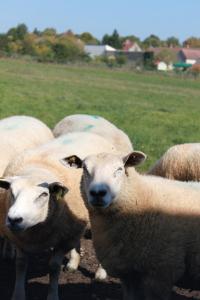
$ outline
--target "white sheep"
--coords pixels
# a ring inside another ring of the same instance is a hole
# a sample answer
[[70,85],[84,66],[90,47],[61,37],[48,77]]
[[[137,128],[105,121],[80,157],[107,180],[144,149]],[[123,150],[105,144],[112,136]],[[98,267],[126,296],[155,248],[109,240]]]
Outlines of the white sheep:
[[4,173],[5,179],[0,181],[0,187],[4,189],[4,206],[1,211],[4,212],[0,221],[0,232],[16,245],[17,250],[16,267],[16,282],[12,300],[25,300],[25,291],[24,287],[27,265],[27,257],[29,253],[34,253],[54,247],[52,258],[50,262],[50,284],[47,300],[58,300],[58,279],[60,268],[64,255],[69,251],[73,249],[68,267],[72,269],[77,269],[80,257],[74,248],[79,248],[80,239],[89,221],[88,214],[80,194],[80,185],[81,171],[75,172],[74,168],[67,168],[61,164],[59,160],[64,157],[66,153],[70,155],[75,151],[83,158],[89,153],[97,153],[101,149],[113,153],[117,152],[113,146],[101,137],[95,134],[78,132],[65,135],[46,144],[25,152],[9,164]]
[[43,123],[37,119],[29,116],[13,116],[0,120],[0,175],[1,177],[7,165],[11,159],[15,158],[18,154],[27,149],[32,148],[53,139],[53,135],[50,129]]
[[[200,183],[186,183],[154,176],[140,174],[132,167],[142,162],[145,158],[144,153],[136,151],[125,157],[111,154],[99,154],[88,157],[83,161],[75,156],[72,163],[78,167],[83,167],[83,175],[81,188],[90,217],[93,240],[98,259],[110,275],[121,279],[123,286],[125,300],[141,299],[156,300],[165,300],[170,299],[172,288],[185,274],[194,280],[199,280],[200,264]],[[70,164],[71,157],[64,160]]]
[[58,124],[54,127],[53,132],[56,137],[71,132],[79,131],[84,132],[89,132],[97,134],[103,137],[113,144],[118,151],[124,153],[128,153],[132,151],[133,147],[129,138],[123,131],[118,128],[113,124],[102,117],[93,115],[81,114],[77,114],[73,115],[70,115],[61,120]]
[[[0,176],[2,176],[7,166],[12,159],[16,157],[25,150],[33,148],[54,138],[50,129],[43,123],[39,120],[35,118],[28,116],[12,116],[7,118],[0,120]],[[3,242],[3,255],[10,258],[14,256],[15,252],[14,248],[8,243],[4,241],[1,241],[1,245]],[[0,189],[0,207],[2,207],[1,201],[4,201],[4,196]],[[0,213],[0,220],[2,219],[1,214],[5,214],[4,213],[1,208]]]
[[189,143],[183,144],[173,146],[168,149],[164,154],[154,165],[148,172],[148,174],[153,175],[164,177],[177,180],[186,181],[200,181],[200,143]]

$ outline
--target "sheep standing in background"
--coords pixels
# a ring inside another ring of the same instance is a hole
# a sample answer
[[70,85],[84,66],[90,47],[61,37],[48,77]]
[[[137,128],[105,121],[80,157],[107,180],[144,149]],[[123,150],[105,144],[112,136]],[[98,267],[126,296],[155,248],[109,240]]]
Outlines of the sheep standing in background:
[[43,123],[37,119],[29,116],[13,116],[0,120],[0,176],[2,176],[4,171],[10,160],[14,158],[23,151],[29,149],[47,142],[52,139],[53,139],[53,135],[50,129]]
[[[0,187],[4,189],[4,206],[2,210],[5,214],[1,216],[0,225],[0,232],[15,244],[17,249],[16,268],[16,282],[12,300],[25,300],[25,291],[24,287],[27,265],[27,258],[29,253],[35,253],[52,248],[54,249],[50,263],[50,284],[47,300],[58,300],[58,278],[61,264],[65,254],[69,251],[75,248],[79,248],[80,240],[89,221],[88,214],[80,194],[80,179],[82,174],[81,170],[76,170],[64,167],[59,160],[64,157],[67,152],[70,156],[74,151],[84,158],[87,154],[98,153],[101,149],[113,153],[117,152],[113,146],[101,137],[95,134],[78,132],[65,135],[49,142],[49,143],[25,152],[9,164],[4,173],[5,179],[0,181]],[[71,258],[68,267],[72,269],[77,269],[80,257],[74,249],[71,253]]]
[[200,181],[200,143],[189,143],[187,144],[182,144],[173,146],[167,150],[164,154],[155,164],[148,172],[148,174],[153,175],[159,176],[182,181]]
[[62,120],[54,127],[53,132],[56,137],[71,132],[79,131],[95,133],[103,137],[107,140],[114,145],[117,150],[122,153],[128,153],[132,151],[133,147],[129,138],[123,131],[118,128],[113,124],[100,116],[96,116],[84,114],[77,114],[75,115],[71,115],[66,117]]
[[[199,280],[200,264],[200,183],[185,183],[154,176],[141,175],[132,167],[140,163],[146,158],[142,152],[134,152],[124,158],[111,154],[99,154],[88,157],[83,161],[79,158],[73,156],[73,164],[79,167],[83,166],[82,193],[89,212],[94,245],[99,260],[110,275],[121,279],[124,292],[124,300],[142,299],[155,300],[165,300],[170,299],[172,288],[185,274],[194,280]],[[70,164],[71,157],[64,159]]]

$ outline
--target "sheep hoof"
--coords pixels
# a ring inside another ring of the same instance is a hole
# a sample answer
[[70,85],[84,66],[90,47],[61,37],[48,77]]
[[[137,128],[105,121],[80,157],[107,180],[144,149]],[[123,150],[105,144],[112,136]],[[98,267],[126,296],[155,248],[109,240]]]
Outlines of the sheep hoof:
[[74,262],[69,262],[66,266],[65,270],[68,269],[66,270],[70,272],[73,273],[78,269],[78,265],[73,263]]
[[106,279],[107,278],[107,274],[105,270],[101,267],[99,267],[96,272],[95,275],[95,280],[98,281],[102,281]]

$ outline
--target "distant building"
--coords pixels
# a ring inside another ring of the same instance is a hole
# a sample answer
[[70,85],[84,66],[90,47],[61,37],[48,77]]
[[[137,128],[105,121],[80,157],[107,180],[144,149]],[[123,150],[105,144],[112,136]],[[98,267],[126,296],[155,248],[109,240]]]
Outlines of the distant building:
[[84,48],[85,53],[86,53],[92,58],[109,54],[109,52],[113,53],[114,51],[115,53],[116,49],[108,45],[85,45]]
[[156,67],[157,65],[157,70],[160,71],[169,71],[173,70],[173,66],[172,63],[168,64],[162,61],[158,62],[157,61]]
[[188,48],[184,48],[180,50],[178,54],[178,60],[185,63],[190,64],[195,64],[196,62],[200,60],[200,49],[192,49]]
[[142,50],[139,45],[135,42],[132,41],[128,39],[124,41],[123,45],[122,50],[128,52],[142,52]]

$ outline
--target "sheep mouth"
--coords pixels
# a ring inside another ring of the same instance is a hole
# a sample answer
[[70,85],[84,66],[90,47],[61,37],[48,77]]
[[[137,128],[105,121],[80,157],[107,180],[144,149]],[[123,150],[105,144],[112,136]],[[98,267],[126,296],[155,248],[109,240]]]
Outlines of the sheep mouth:
[[111,203],[109,203],[105,201],[98,199],[92,199],[94,200],[90,201],[90,205],[95,208],[104,208],[108,207]]
[[6,224],[6,225],[11,232],[15,233],[19,233],[25,231],[25,228],[22,226],[18,225],[14,225]]

